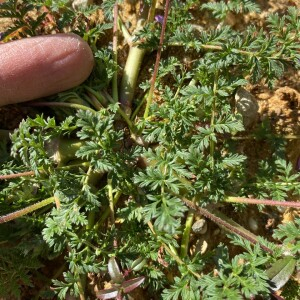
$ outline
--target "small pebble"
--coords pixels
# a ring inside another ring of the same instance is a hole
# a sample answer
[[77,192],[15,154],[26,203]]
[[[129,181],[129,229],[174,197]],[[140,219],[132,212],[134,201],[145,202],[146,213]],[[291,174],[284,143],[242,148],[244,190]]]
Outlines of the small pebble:
[[92,5],[93,4],[93,0],[75,0],[72,2],[72,6],[74,10],[76,10],[80,8],[85,8],[89,5]]
[[203,240],[203,241],[200,252],[202,255],[206,252],[208,248],[208,244],[206,240]]
[[252,217],[251,216],[248,220],[248,223],[251,230],[255,232],[258,230],[258,224],[256,220]]
[[276,208],[279,213],[284,213],[286,211],[286,207],[282,206],[277,206]]
[[238,88],[235,95],[236,104],[236,108],[237,112],[241,114],[243,118],[243,123],[246,128],[253,125],[257,120],[258,116],[258,112],[259,108],[258,103],[255,97],[249,92],[243,88]]
[[205,219],[201,219],[197,220],[192,226],[192,229],[194,233],[199,234],[205,234],[207,230],[207,223]]
[[197,240],[195,245],[193,245],[193,248],[191,252],[192,255],[195,255],[200,252],[201,255],[202,253],[202,255],[206,252],[208,248],[208,244],[206,240],[202,238],[198,239],[200,240]]

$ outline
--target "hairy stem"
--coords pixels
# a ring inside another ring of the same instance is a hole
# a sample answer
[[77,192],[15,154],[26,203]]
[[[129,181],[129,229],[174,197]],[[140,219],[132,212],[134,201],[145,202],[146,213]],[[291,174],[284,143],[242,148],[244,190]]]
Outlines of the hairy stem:
[[6,215],[0,216],[0,224],[3,223],[8,222],[15,219],[30,213],[43,207],[46,206],[55,201],[55,197],[51,197],[34,204],[27,207],[14,212],[10,213]]
[[[218,212],[211,213],[209,210],[200,207],[195,204],[191,201],[184,198],[180,199],[191,209],[197,214],[202,215],[209,219],[220,226],[232,233],[234,233],[254,244],[255,244],[259,243],[255,235],[242,228],[240,225],[236,226],[234,222],[222,214]],[[271,254],[274,252],[269,248],[263,245],[259,244],[262,249],[267,252]]]
[[114,208],[114,199],[113,195],[112,180],[109,176],[108,174],[107,187],[108,191],[109,207],[110,211],[111,223],[113,224],[115,223]]
[[29,102],[31,103],[26,103],[26,105],[33,106],[41,106],[58,107],[63,107],[77,109],[86,110],[90,111],[94,113],[96,112],[95,110],[89,107],[78,104],[69,103],[57,102]]
[[234,136],[230,137],[230,139],[235,140],[249,140],[254,139],[259,140],[265,138],[272,138],[289,139],[293,140],[296,139],[300,139],[300,135],[283,135],[267,134],[262,137],[253,135],[243,136]]
[[296,208],[300,208],[300,202],[290,201],[278,201],[266,199],[255,199],[239,197],[227,197],[226,199],[225,197],[225,202],[234,203],[252,204],[261,205],[276,206],[291,207]]
[[[181,258],[183,258],[187,256],[188,254],[188,249],[190,238],[190,234],[193,223],[194,217],[194,213],[191,209],[188,213],[186,220],[185,227],[183,231],[181,242],[180,255]],[[193,198],[192,201],[194,204],[197,198]]]
[[[113,13],[114,15],[113,37],[113,58],[115,65],[118,65],[118,54],[117,50],[118,42],[118,6],[117,1],[116,4],[115,3]],[[118,102],[118,87],[117,82],[118,76],[117,72],[118,71],[114,72],[112,80],[112,92],[113,98],[115,102]]]
[[28,171],[19,173],[4,175],[0,175],[0,180],[4,180],[17,178],[22,177],[31,176],[35,175],[34,171]]
[[[28,171],[19,173],[4,175],[0,175],[0,180],[6,180],[18,178],[20,177],[35,176],[35,175],[34,171]],[[81,163],[72,164],[65,166],[57,167],[57,169],[64,170],[69,170],[75,168],[87,168],[91,165],[90,164],[89,162],[79,162]],[[43,173],[43,171],[39,171],[42,173]]]
[[164,39],[167,21],[168,13],[169,13],[170,5],[171,0],[166,0],[164,17],[162,27],[159,44],[157,53],[156,58],[156,60],[153,73],[151,80],[151,84],[150,89],[148,94],[146,106],[144,116],[145,120],[147,118],[149,114],[149,110],[153,100],[153,94],[154,92],[156,79],[159,67],[159,66],[161,55]]

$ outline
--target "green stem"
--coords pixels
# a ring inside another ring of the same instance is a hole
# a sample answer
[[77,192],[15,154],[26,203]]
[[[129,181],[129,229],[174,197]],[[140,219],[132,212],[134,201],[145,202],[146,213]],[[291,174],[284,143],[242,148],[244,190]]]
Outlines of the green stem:
[[123,23],[121,19],[120,15],[118,15],[118,26],[120,30],[121,30],[124,37],[126,41],[126,42],[130,44],[132,39],[132,38],[126,27]]
[[103,107],[96,97],[92,94],[93,93],[88,92],[88,95],[84,95],[84,96],[89,104],[97,110],[99,111],[99,110],[103,108]]
[[[131,38],[128,38],[128,35],[125,30],[121,30],[126,34],[129,41],[130,48],[124,70],[120,88],[119,95],[121,106],[125,112],[128,116],[132,113],[132,103],[134,96],[138,77],[143,59],[145,55],[147,50],[139,48],[139,42],[132,45],[131,41],[138,32],[142,30],[149,11],[149,8],[145,1],[140,1],[141,6],[138,18],[137,26]],[[156,0],[151,2],[156,2]]]
[[157,2],[157,0],[152,0],[148,15],[148,23],[152,23],[154,21],[156,8]]
[[81,168],[85,169],[89,167],[90,165],[90,163],[88,162],[81,162],[77,163],[72,164],[71,162],[68,166],[66,166],[59,167],[56,169],[65,170],[70,170],[74,168]]
[[267,182],[259,183],[254,183],[249,185],[255,185],[257,187],[267,187],[265,186],[269,187],[271,186],[274,187],[279,186],[284,187],[289,186],[289,187],[293,186],[297,187],[299,186],[299,182],[271,182],[265,181]]
[[79,296],[80,300],[86,300],[85,293],[84,291],[85,287],[86,279],[79,275],[81,274],[76,274],[78,275],[78,279],[77,283],[79,292]]
[[[262,53],[261,51],[255,51],[257,52],[251,51],[249,51],[233,48],[231,50],[232,53],[236,53],[249,56],[254,56],[259,57],[263,54]],[[268,56],[265,58],[270,59],[275,59],[279,60],[292,61],[291,58],[292,57],[286,57],[282,55],[282,48],[279,53],[273,54],[272,56]],[[200,47],[205,50],[211,50],[222,51],[223,49],[223,47],[219,45],[202,44]],[[167,46],[184,46],[184,44],[179,42],[176,42],[172,43],[168,43]]]
[[[99,228],[108,217],[110,214],[111,210],[110,206],[109,208],[108,206],[102,214],[101,217],[95,225],[94,228],[96,231]],[[113,205],[115,206],[117,203],[119,199],[122,194],[122,193],[123,192],[119,191],[117,192],[116,192],[114,197],[113,200]]]
[[64,93],[60,93],[59,95],[62,100],[62,102],[66,103],[70,103],[77,104],[85,106],[89,106],[89,101],[85,101],[88,99],[84,99],[79,96],[76,92],[62,92]]
[[102,96],[105,100],[107,104],[109,104],[107,103],[113,104],[115,103],[113,98],[112,97],[106,90],[103,90],[99,92],[101,94],[101,98]]
[[89,230],[93,228],[95,222],[95,218],[96,216],[95,211],[90,211],[88,214],[88,224],[86,226],[86,230]]
[[[93,183],[93,182],[95,175],[91,166],[90,165],[86,174],[86,176],[84,180],[83,187],[85,186],[89,186],[90,187]],[[86,226],[86,230],[87,230],[91,229],[94,225],[95,219],[95,212],[93,211],[89,211],[88,216],[88,224]]]
[[144,104],[147,98],[147,94],[146,93],[138,104],[131,116],[130,119],[133,120],[135,119],[140,110]]
[[[122,108],[118,107],[118,108],[117,112],[122,116],[124,120],[127,124],[129,128],[131,133],[134,134],[136,133],[136,129],[133,123],[130,119],[128,115],[124,112]],[[114,101],[112,97],[105,91],[102,91],[102,97],[106,97],[104,98],[111,103],[114,103]]]
[[73,160],[76,156],[76,152],[81,148],[83,144],[81,140],[75,139],[69,139],[61,137],[59,138],[54,138],[45,144],[45,148],[47,153],[50,158],[52,158],[59,168],[60,167],[66,165],[69,161]]
[[[217,88],[218,77],[218,72],[216,72],[214,80],[213,90],[213,94],[212,111],[210,124],[211,128],[213,128],[215,123],[216,107]],[[214,169],[214,157],[215,143],[212,138],[210,141],[210,155],[212,162],[212,169]]]
[[132,101],[134,97],[137,81],[138,76],[140,71],[141,65],[147,49],[142,49],[137,46],[131,46],[128,55],[124,70],[120,88],[120,92],[119,97],[121,105],[126,114],[129,115],[131,114],[132,105]]
[[[184,261],[173,251],[172,251],[170,247],[168,246],[163,242],[161,242],[161,244],[167,253],[180,265],[185,265]],[[155,232],[153,224],[150,221],[146,223],[149,227],[154,236],[158,238],[159,239],[156,232]],[[189,272],[199,279],[201,278],[201,275],[195,272],[186,265],[187,268]]]
[[78,109],[90,111],[94,113],[96,113],[97,112],[93,109],[89,107],[78,104],[69,103],[57,102],[31,102],[26,104],[26,105],[33,106],[41,106],[58,107],[64,107]]
[[27,207],[6,215],[0,216],[0,224],[3,223],[10,221],[25,215],[30,213],[43,207],[46,206],[55,201],[55,198],[53,197],[49,197],[51,198],[48,198],[39,202]]
[[181,198],[182,201],[191,209],[197,214],[202,215],[232,233],[234,233],[238,235],[252,243],[257,244],[258,242],[260,247],[265,251],[271,254],[274,252],[269,248],[259,243],[256,236],[239,225],[226,216],[219,212],[215,211],[213,213],[208,210],[198,206],[194,203],[190,201],[185,198]]
[[[168,254],[172,256],[179,265],[185,265],[184,261],[182,261],[180,257],[173,252],[165,243],[162,243],[162,245]],[[201,277],[201,275],[192,270],[189,266],[186,265],[187,268],[189,272],[197,278],[200,279]]]
[[288,139],[292,140],[296,139],[300,139],[300,135],[290,135],[292,134],[285,135],[267,134],[265,135],[260,137],[260,136],[251,135],[245,136],[238,137],[240,136],[234,136],[230,137],[230,139],[235,140],[249,140],[254,139],[258,140],[268,138],[273,138]]
[[[105,107],[108,105],[108,100],[107,102],[106,96],[105,98],[101,92],[98,92],[91,88],[87,86],[84,86],[85,89],[95,97],[96,97],[96,98],[104,108]],[[111,103],[115,103],[113,101],[113,99]]]
[[119,107],[117,112],[121,115],[126,123],[127,123],[128,127],[129,128],[131,133],[134,134],[136,133],[136,129],[133,123],[130,119],[128,115],[124,112],[122,108]]
[[[223,47],[219,45],[201,44],[200,47],[205,50],[215,50],[219,51],[223,50]],[[246,55],[253,56],[257,56],[261,53],[257,52],[253,52],[237,49],[233,48],[232,51],[232,52],[241,54]],[[183,46],[183,43],[177,42],[173,43],[168,43],[167,46]]]
[[193,224],[194,216],[194,212],[190,210],[188,213],[186,220],[185,227],[182,236],[180,252],[180,256],[182,259],[186,257],[188,254],[188,247],[189,245],[191,228]]
[[107,186],[108,190],[109,207],[110,211],[111,223],[114,224],[115,224],[114,207],[114,199],[113,195],[112,180],[108,174]]
[[184,76],[185,75],[182,71],[182,78],[178,86],[175,94],[174,95],[174,99],[177,99],[179,94],[180,93],[185,79]]

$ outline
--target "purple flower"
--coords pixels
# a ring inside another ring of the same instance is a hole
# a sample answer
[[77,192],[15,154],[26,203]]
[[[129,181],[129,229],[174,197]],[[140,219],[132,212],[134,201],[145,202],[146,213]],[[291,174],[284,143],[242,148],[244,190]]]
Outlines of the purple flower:
[[156,15],[155,17],[155,21],[161,24],[163,24],[163,22],[164,16],[162,15]]

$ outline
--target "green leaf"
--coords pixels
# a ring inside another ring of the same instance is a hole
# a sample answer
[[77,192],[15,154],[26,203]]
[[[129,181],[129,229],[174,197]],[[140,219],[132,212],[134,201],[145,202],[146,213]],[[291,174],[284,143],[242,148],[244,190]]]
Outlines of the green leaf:
[[115,257],[111,257],[109,260],[108,265],[108,271],[111,278],[114,283],[118,283],[119,284],[123,282],[124,280],[123,274],[122,274],[118,265],[116,261]]
[[122,288],[124,292],[125,293],[129,293],[133,290],[139,286],[145,281],[145,277],[137,277],[139,278],[134,278],[123,282],[122,284]]
[[286,257],[275,262],[266,272],[272,284],[272,287],[271,287],[273,291],[276,291],[283,287],[289,279],[293,273],[296,265],[296,260],[291,256],[286,256]]
[[112,289],[106,289],[98,291],[96,293],[97,298],[102,299],[100,300],[114,299],[118,296],[119,292],[119,290],[115,288],[110,288]]
[[135,271],[140,271],[144,266],[147,262],[146,259],[142,258],[144,257],[139,257],[139,258],[132,262],[131,267],[132,270]]

